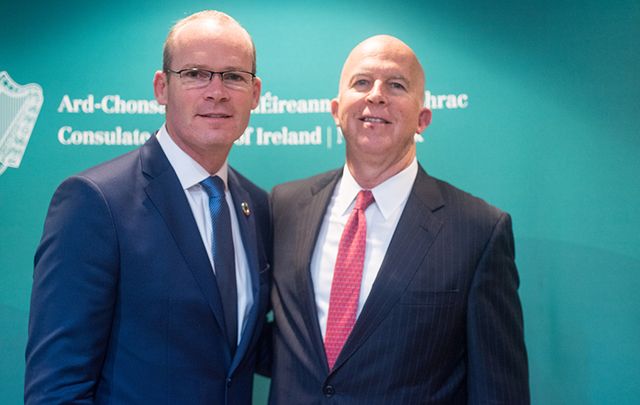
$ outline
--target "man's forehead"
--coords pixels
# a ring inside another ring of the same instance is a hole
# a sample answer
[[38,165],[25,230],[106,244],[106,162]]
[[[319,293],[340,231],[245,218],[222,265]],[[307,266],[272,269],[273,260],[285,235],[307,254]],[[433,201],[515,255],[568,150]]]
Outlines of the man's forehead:
[[400,74],[402,73],[407,74],[410,69],[408,64],[394,59],[383,58],[367,57],[353,62],[355,63],[350,64],[348,69],[352,75],[353,74],[358,72],[367,73],[394,73]]
[[353,50],[346,60],[344,68],[348,70],[363,66],[384,66],[390,68],[412,70],[420,67],[414,52],[403,44],[399,44],[395,42],[379,41],[370,41],[359,45]]
[[174,35],[175,41],[186,43],[197,41],[226,40],[224,42],[251,45],[251,40],[245,30],[236,23],[209,18],[201,18],[186,23],[176,31]]
[[409,81],[416,75],[415,67],[409,61],[402,59],[385,57],[380,55],[369,55],[361,58],[355,58],[345,65],[342,76],[343,80],[349,80],[357,76],[363,75],[380,76],[386,79],[391,79],[395,78]]
[[189,23],[176,32],[174,40],[174,54],[176,59],[183,57],[188,57],[190,63],[194,65],[203,63],[200,59],[207,60],[213,48],[218,52],[223,52],[226,59],[238,59],[238,65],[241,65],[246,59],[250,62],[252,58],[252,46],[249,38],[244,35],[244,31],[240,28],[232,24],[203,19],[199,21],[197,20]]
[[403,42],[394,37],[386,36],[383,35],[370,38],[357,45],[352,51],[350,56],[357,58],[360,57],[376,57],[388,59],[408,59],[415,58],[414,52]]

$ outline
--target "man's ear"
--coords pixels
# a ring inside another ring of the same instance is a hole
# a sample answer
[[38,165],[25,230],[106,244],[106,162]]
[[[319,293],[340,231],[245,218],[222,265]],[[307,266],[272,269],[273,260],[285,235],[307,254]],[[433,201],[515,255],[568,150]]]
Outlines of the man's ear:
[[160,105],[166,105],[168,100],[168,78],[165,72],[160,71],[156,71],[154,77],[153,81],[154,95],[156,99]]
[[331,100],[331,113],[334,119],[335,124],[339,127],[340,126],[338,113],[339,107],[339,103],[338,98],[335,98]]
[[258,76],[253,79],[252,92],[252,109],[255,109],[258,105],[260,100],[261,90],[261,80]]
[[432,113],[430,109],[429,108],[423,107],[420,111],[419,115],[418,124],[417,128],[416,133],[420,134],[421,133],[430,125],[432,117]]

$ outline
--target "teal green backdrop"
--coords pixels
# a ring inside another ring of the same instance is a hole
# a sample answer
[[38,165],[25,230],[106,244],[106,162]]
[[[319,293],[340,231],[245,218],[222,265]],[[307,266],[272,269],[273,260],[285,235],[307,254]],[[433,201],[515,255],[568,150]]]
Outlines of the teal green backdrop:
[[[225,11],[241,22],[253,36],[258,52],[258,74],[263,80],[263,105],[252,117],[248,132],[231,153],[231,164],[266,189],[284,181],[308,176],[343,164],[344,147],[325,105],[336,93],[341,64],[351,48],[366,37],[380,33],[394,34],[412,46],[424,65],[434,120],[418,143],[418,158],[427,170],[513,214],[533,399],[534,404],[636,404],[640,399],[640,208],[640,3],[636,0],[586,1],[427,1],[393,4],[387,1],[259,2],[178,0],[169,5],[150,1],[1,2],[0,8],[0,67],[19,85],[37,83],[45,97],[25,150],[24,132],[10,132],[16,100],[0,89],[0,158],[5,158],[8,136],[21,137],[12,151],[24,152],[19,166],[4,160],[0,183],[0,403],[21,403],[33,254],[38,243],[48,203],[56,186],[67,176],[132,149],[134,143],[163,124],[164,115],[152,106],[152,73],[161,67],[162,43],[173,21],[206,7]],[[125,145],[96,145],[96,131],[136,132],[137,136],[120,136]],[[306,131],[305,144],[274,144],[279,134]],[[256,381],[255,404],[266,403],[268,379]],[[33,90],[27,97],[37,105]]]

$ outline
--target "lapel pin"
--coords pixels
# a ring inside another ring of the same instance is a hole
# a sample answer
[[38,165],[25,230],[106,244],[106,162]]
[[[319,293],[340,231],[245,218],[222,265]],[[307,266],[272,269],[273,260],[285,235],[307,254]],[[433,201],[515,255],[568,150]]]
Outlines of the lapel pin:
[[249,206],[247,202],[242,202],[241,204],[241,208],[243,213],[247,218],[251,213]]

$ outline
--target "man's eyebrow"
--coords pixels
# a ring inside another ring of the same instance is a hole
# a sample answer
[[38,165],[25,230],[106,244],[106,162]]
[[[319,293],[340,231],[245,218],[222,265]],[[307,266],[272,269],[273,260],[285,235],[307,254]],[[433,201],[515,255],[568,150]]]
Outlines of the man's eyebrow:
[[371,75],[371,73],[366,71],[359,71],[354,73],[349,77],[352,78],[360,76],[367,76]]
[[[191,63],[187,63],[180,69],[191,69],[195,68],[204,70],[213,71],[209,66],[202,64]],[[221,70],[215,70],[216,72],[221,71],[221,72],[232,71],[243,71],[246,69],[233,65],[222,67]]]
[[[384,77],[385,82],[386,81],[393,81],[393,80],[397,81],[401,81],[407,84],[411,84],[412,82],[405,76],[401,74],[394,74],[389,76]],[[370,72],[365,71],[361,71],[353,74],[349,77],[349,82],[351,82],[355,79],[362,77],[369,77],[373,74]]]
[[408,78],[403,75],[399,74],[401,75],[393,75],[388,77],[387,80],[400,80],[409,83],[410,81]]

